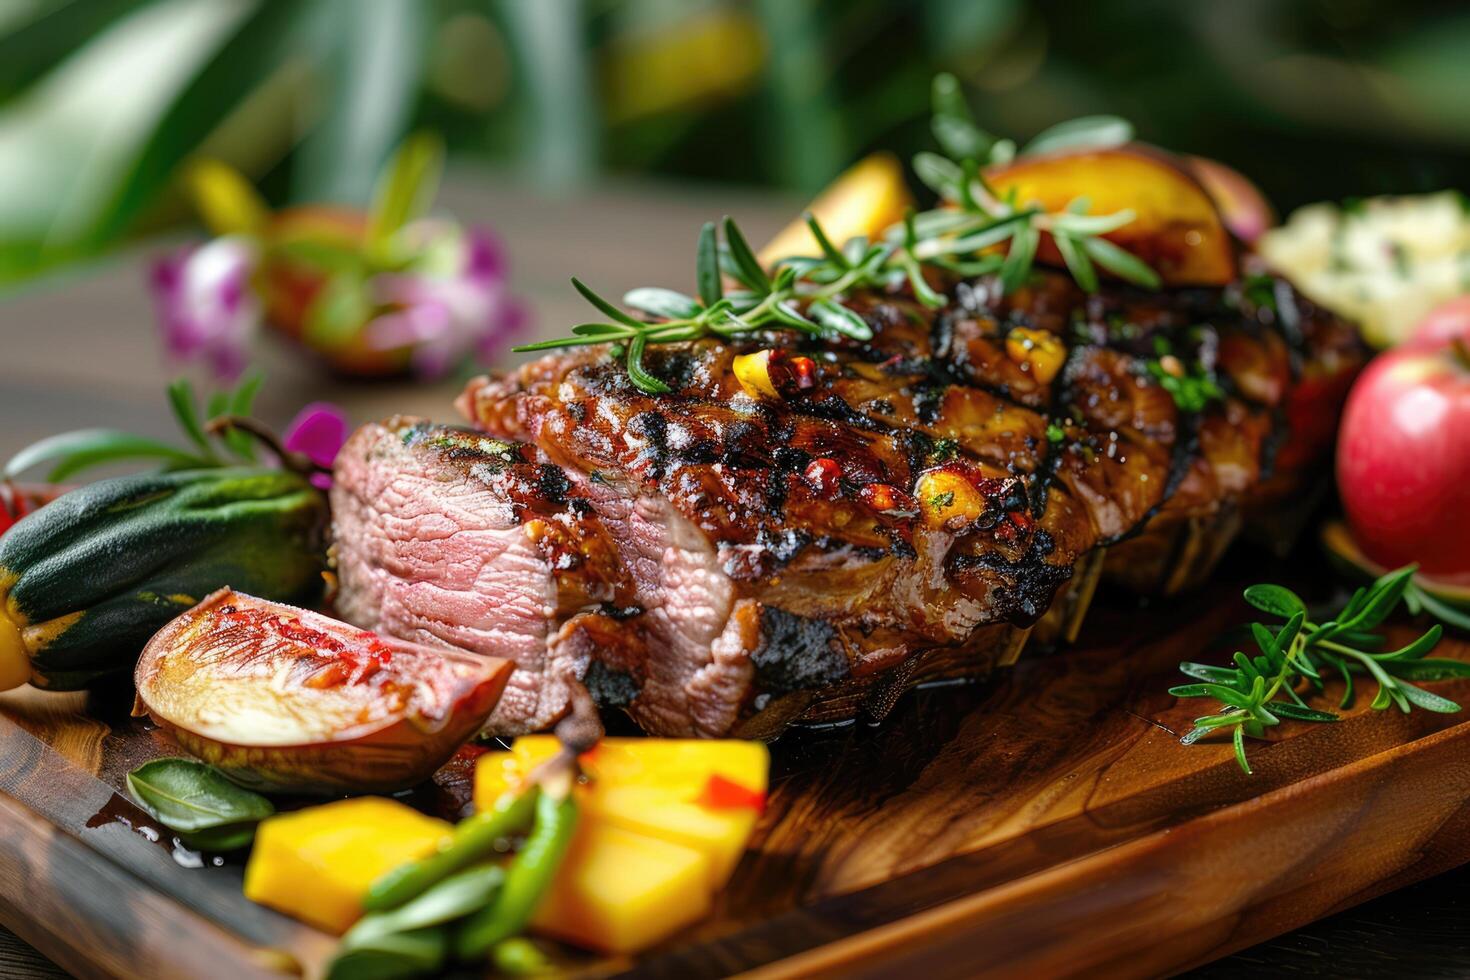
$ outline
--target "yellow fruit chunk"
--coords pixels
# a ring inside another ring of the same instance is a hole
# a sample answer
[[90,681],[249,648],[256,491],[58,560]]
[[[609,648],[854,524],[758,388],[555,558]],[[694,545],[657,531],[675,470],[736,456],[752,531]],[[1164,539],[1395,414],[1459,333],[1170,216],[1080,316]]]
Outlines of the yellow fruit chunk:
[[522,788],[523,777],[519,769],[516,756],[508,751],[495,751],[482,754],[476,761],[474,776],[473,796],[478,809],[486,809],[507,790]]
[[[757,797],[763,797],[767,787],[769,755],[763,743],[739,740],[607,738],[580,761],[591,781],[579,789],[584,817],[699,849],[707,856],[711,888],[721,887],[738,863],[760,812],[754,806],[713,806],[705,804],[711,779],[718,776]],[[476,766],[475,806],[486,809],[503,792],[559,751],[553,736],[527,736],[516,739],[512,747],[513,767],[507,766],[504,753],[487,753]]]
[[1049,384],[1061,369],[1066,359],[1066,349],[1060,339],[1049,331],[1017,327],[1008,332],[1005,344],[1007,355],[1017,364],[1027,365],[1032,377],[1040,384]]
[[736,355],[733,362],[733,371],[743,390],[753,398],[767,397],[777,399],[781,397],[770,372],[770,363],[773,352],[771,349],[764,349],[753,353]]
[[8,690],[23,685],[29,681],[32,675],[31,662],[21,629],[7,612],[4,604],[0,601],[0,690]]
[[939,528],[956,519],[966,522],[977,519],[986,511],[987,500],[964,474],[950,470],[939,469],[923,472],[916,482],[914,495],[918,501],[924,521],[930,527]]
[[[1104,215],[1131,209],[1135,219],[1105,237],[1149,264],[1166,285],[1226,285],[1238,276],[1234,248],[1213,198],[1178,158],[1139,143],[1112,148],[1025,156],[987,172],[988,182],[1002,198],[1013,192],[1022,205],[1035,204],[1055,214],[1082,198],[1088,202],[1087,214]],[[1061,265],[1061,256],[1049,235],[1045,237],[1037,254],[1042,261]]]
[[596,950],[612,953],[634,953],[707,916],[712,905],[709,858],[698,850],[643,835],[594,819],[581,820],[560,871],[531,921],[538,932]]
[[401,803],[380,797],[359,797],[269,817],[260,824],[245,873],[244,894],[249,899],[330,932],[341,934],[362,915],[361,899],[375,879],[397,866],[432,853],[451,831],[448,823],[424,815]]
[[679,798],[678,792],[660,787],[610,785],[591,792],[587,811],[609,824],[699,850],[708,858],[709,888],[716,889],[723,886],[742,856],[759,814],[752,808],[717,809]]
[[[876,240],[891,226],[900,222],[913,202],[904,180],[902,164],[891,154],[877,153],[863,159],[843,173],[814,200],[808,209],[817,219],[829,239],[839,247],[850,238],[862,236]],[[818,256],[822,251],[803,219],[797,219],[787,226],[760,251],[759,260],[767,268],[780,259],[795,256]]]

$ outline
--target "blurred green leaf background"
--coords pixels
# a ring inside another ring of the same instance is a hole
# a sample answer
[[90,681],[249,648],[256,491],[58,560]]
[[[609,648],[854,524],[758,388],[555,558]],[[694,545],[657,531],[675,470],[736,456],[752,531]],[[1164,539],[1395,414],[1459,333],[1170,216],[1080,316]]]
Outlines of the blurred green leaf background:
[[927,145],[928,83],[936,70],[952,70],[965,82],[983,125],[1022,138],[1064,118],[1100,111],[1128,116],[1148,141],[1221,159],[1252,175],[1283,210],[1316,199],[1470,186],[1470,9],[1463,4],[1366,0],[1145,0],[1079,3],[1002,0],[54,0],[0,2],[0,283],[12,283],[104,252],[127,239],[192,220],[173,179],[194,155],[223,158],[259,182],[270,201],[365,202],[373,176],[396,143],[415,126],[444,132],[456,162],[479,161],[552,192],[627,173],[813,191],[866,151],[882,147],[906,154]]

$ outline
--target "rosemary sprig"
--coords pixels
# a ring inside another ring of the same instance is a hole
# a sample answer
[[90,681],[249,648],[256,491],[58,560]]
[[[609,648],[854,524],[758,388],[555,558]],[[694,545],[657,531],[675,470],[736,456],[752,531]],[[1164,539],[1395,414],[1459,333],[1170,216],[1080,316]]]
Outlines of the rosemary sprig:
[[72,431],[43,439],[21,450],[0,468],[0,479],[10,480],[32,467],[49,462],[48,482],[60,482],[95,466],[147,460],[168,469],[201,468],[255,461],[254,438],[241,428],[216,423],[224,419],[249,415],[263,379],[259,374],[251,374],[235,390],[216,390],[202,407],[190,383],[182,377],[169,385],[167,391],[172,410],[189,445],[185,448],[125,432],[103,428]]
[[[1003,293],[1013,291],[1028,282],[1043,232],[1051,236],[1072,276],[1087,292],[1098,289],[1098,267],[1134,284],[1157,289],[1160,279],[1143,261],[1100,236],[1129,224],[1135,217],[1130,209],[1103,216],[1087,214],[1088,201],[1080,197],[1056,214],[997,193],[984,177],[983,168],[1007,164],[1017,153],[1014,142],[996,138],[976,125],[953,76],[941,74],[934,82],[932,131],[946,155],[922,152],[913,160],[915,172],[941,198],[939,208],[910,214],[875,243],[857,237],[837,247],[811,213],[804,216],[822,254],[781,259],[774,270],[764,270],[737,225],[726,216],[719,237],[712,222],[702,228],[696,249],[696,296],[645,286],[623,296],[624,305],[656,320],[637,319],[574,278],[573,285],[606,319],[573,326],[572,336],[514,348],[524,353],[610,342],[636,387],[653,395],[669,391],[668,385],[646,369],[642,356],[651,345],[778,328],[793,329],[823,339],[871,340],[871,327],[843,300],[855,290],[908,287],[921,305],[938,310],[948,299],[930,281],[926,269],[968,278],[997,272]],[[1022,153],[1117,145],[1132,138],[1132,127],[1115,117],[1093,117],[1057,126],[1039,135]],[[737,287],[726,292],[726,277]]]
[[1370,585],[1358,589],[1336,616],[1321,623],[1313,622],[1303,601],[1289,589],[1276,585],[1255,585],[1245,590],[1245,599],[1255,608],[1285,621],[1278,629],[1255,622],[1249,626],[1259,653],[1253,656],[1236,651],[1233,667],[1184,662],[1180,671],[1200,682],[1171,688],[1170,693],[1180,698],[1209,697],[1221,703],[1221,712],[1199,717],[1180,741],[1190,745],[1208,734],[1230,732],[1239,766],[1248,774],[1252,772],[1246,757],[1245,737],[1263,738],[1266,729],[1287,720],[1324,723],[1338,720],[1338,714],[1309,706],[1304,697],[1324,691],[1324,676],[1340,676],[1346,686],[1338,708],[1353,705],[1357,678],[1371,679],[1377,686],[1371,707],[1379,711],[1392,705],[1407,713],[1413,707],[1446,714],[1460,711],[1461,705],[1410,683],[1470,676],[1470,662],[1425,657],[1439,641],[1444,628],[1437,623],[1414,641],[1397,650],[1382,651],[1386,639],[1375,630],[1412,594],[1407,606],[1439,615],[1410,580],[1417,568],[1411,565],[1386,574]]

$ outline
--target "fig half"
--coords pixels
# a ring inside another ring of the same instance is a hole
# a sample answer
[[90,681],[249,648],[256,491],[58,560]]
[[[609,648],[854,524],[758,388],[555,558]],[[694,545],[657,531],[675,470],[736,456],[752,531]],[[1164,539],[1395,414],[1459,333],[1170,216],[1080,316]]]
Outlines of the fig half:
[[254,598],[227,588],[217,591],[169,623],[149,641],[136,667],[137,714],[147,714],[185,749],[243,785],[269,791],[302,793],[393,792],[425,780],[479,729],[497,702],[513,666],[509,661],[432,648],[379,636],[311,611]]

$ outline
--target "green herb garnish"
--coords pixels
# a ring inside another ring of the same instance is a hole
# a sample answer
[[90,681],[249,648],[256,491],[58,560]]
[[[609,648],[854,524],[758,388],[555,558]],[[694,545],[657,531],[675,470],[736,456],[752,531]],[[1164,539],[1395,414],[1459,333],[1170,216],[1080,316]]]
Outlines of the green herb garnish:
[[929,455],[934,462],[945,462],[957,456],[959,448],[958,440],[946,437],[935,441]]
[[[988,134],[977,126],[953,76],[945,74],[934,79],[932,130],[944,153],[921,153],[912,161],[917,176],[940,196],[942,207],[909,215],[875,243],[857,237],[838,247],[810,213],[805,217],[821,255],[782,259],[771,272],[762,267],[736,223],[725,217],[722,243],[713,222],[702,227],[696,247],[696,297],[654,286],[635,289],[623,296],[623,305],[658,319],[652,323],[631,315],[574,278],[573,286],[607,319],[573,326],[572,336],[514,348],[526,352],[612,343],[612,356],[623,360],[632,383],[650,395],[669,392],[668,384],[648,371],[642,360],[649,345],[735,335],[768,328],[793,329],[823,339],[871,340],[873,331],[863,317],[844,302],[854,289],[889,289],[906,283],[919,303],[936,310],[948,301],[927,279],[926,268],[966,277],[997,273],[1003,293],[1013,291],[1028,282],[1043,231],[1053,238],[1072,276],[1087,292],[1098,289],[1097,266],[1137,285],[1157,289],[1161,280],[1145,262],[1100,236],[1129,224],[1135,217],[1130,209],[1103,216],[1086,214],[1088,201],[1080,197],[1056,214],[996,193],[983,176],[983,168],[1008,163],[1017,153],[1015,143]],[[1116,117],[1092,117],[1056,126],[1039,135],[1022,153],[1051,152],[1065,148],[1116,146],[1132,138],[1132,126]],[[739,287],[727,293],[723,286],[726,275]],[[994,250],[1007,243],[1003,256]]]
[[129,773],[126,779],[128,790],[139,806],[166,827],[178,833],[183,844],[197,849],[225,851],[238,849],[251,843],[257,822],[275,813],[273,805],[263,796],[239,786],[205,763],[183,758],[162,758],[148,762]]
[[1393,705],[1407,713],[1413,706],[1440,713],[1459,712],[1459,704],[1410,683],[1470,676],[1470,662],[1426,658],[1444,632],[1437,623],[1417,639],[1396,651],[1381,651],[1385,638],[1375,631],[1411,593],[1410,609],[1418,607],[1437,615],[1411,580],[1417,566],[1409,566],[1389,573],[1357,591],[1334,617],[1320,623],[1311,621],[1305,604],[1293,591],[1277,585],[1257,584],[1245,590],[1245,599],[1257,609],[1286,622],[1276,629],[1255,621],[1249,626],[1259,654],[1234,653],[1234,667],[1182,662],[1180,671],[1201,682],[1171,688],[1170,693],[1180,698],[1207,697],[1220,701],[1222,712],[1196,718],[1192,729],[1180,739],[1188,745],[1213,732],[1230,732],[1237,760],[1244,772],[1251,773],[1243,739],[1264,737],[1265,730],[1287,720],[1324,723],[1339,720],[1335,713],[1309,706],[1303,697],[1324,691],[1324,677],[1340,676],[1346,686],[1338,708],[1348,708],[1354,703],[1356,678],[1370,678],[1378,686],[1370,706],[1378,711]]
[[145,460],[162,464],[166,469],[195,469],[255,461],[254,437],[239,427],[214,424],[219,420],[249,416],[263,378],[257,374],[247,377],[235,391],[217,391],[202,409],[188,380],[178,379],[167,388],[170,404],[189,445],[181,447],[117,430],[98,428],[72,431],[43,439],[20,451],[6,463],[0,477],[7,480],[42,462],[53,464],[47,476],[49,482],[60,482],[83,471],[100,465]]
[[1196,366],[1186,368],[1182,359],[1167,354],[1160,358],[1145,361],[1146,370],[1164,390],[1169,393],[1180,410],[1187,413],[1200,413],[1213,401],[1221,401],[1225,398],[1224,392],[1211,374]]

